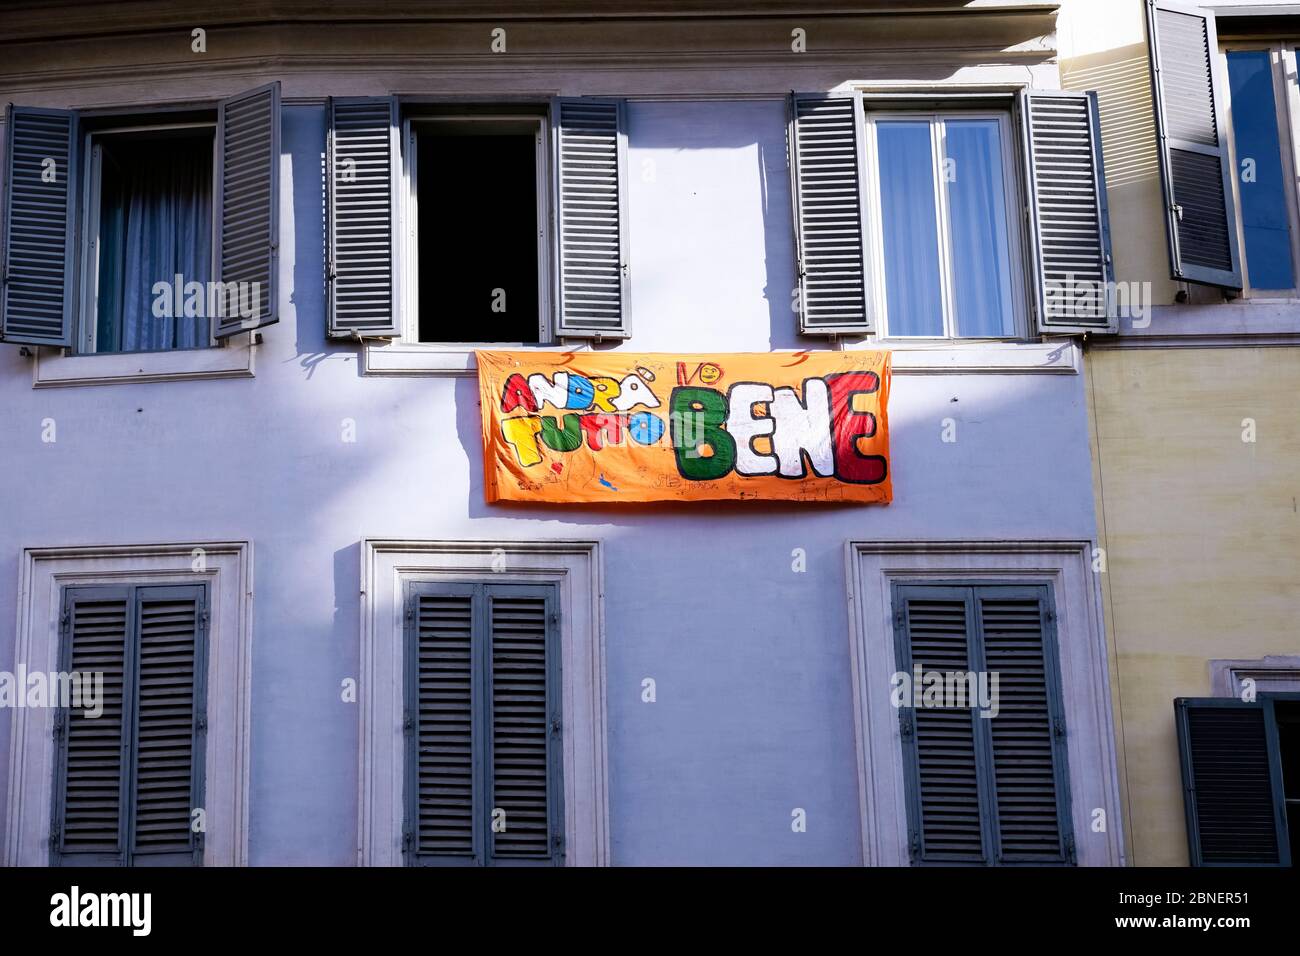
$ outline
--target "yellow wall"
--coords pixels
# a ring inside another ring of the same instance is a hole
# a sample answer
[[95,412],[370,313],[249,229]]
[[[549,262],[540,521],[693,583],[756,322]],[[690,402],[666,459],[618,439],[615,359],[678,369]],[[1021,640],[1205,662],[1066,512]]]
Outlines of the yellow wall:
[[1103,147],[1112,236],[1112,251],[1117,281],[1151,281],[1154,304],[1171,304],[1178,286],[1170,279],[1164,219],[1164,202],[1158,164],[1145,25],[1145,4],[1140,0],[1064,0],[1057,18],[1057,38],[1062,88],[1097,91],[1103,134]]
[[[1129,859],[1137,865],[1187,865],[1187,848],[1172,700],[1178,696],[1210,696],[1209,661],[1300,652],[1300,349],[1258,348],[1089,350],[1088,365],[1101,542],[1108,560],[1102,588],[1106,598]],[[1244,443],[1242,421],[1254,419],[1257,440]]]

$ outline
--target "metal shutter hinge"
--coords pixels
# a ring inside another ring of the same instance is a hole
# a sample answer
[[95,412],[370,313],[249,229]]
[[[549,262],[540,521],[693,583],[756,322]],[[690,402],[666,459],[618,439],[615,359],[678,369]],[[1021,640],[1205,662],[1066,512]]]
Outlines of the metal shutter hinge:
[[52,825],[50,835],[48,839],[48,843],[51,849],[57,849],[61,842],[61,825],[57,823]]
[[910,716],[900,715],[900,729],[901,735],[905,738],[911,738],[913,734],[913,724]]
[[404,716],[403,727],[403,733],[410,736],[414,730],[414,722],[411,715],[408,711]]
[[1171,211],[1175,216],[1179,222],[1182,222],[1184,217],[1184,209],[1182,205],[1178,204],[1173,204],[1171,207]]
[[559,716],[553,716],[550,723],[550,731],[553,736],[559,736],[562,726]]
[[1054,720],[1054,734],[1058,737],[1064,737],[1066,734],[1065,723],[1063,717],[1056,717]]
[[207,724],[206,715],[199,715],[194,721],[196,731],[206,731],[208,725]]
[[1066,858],[1070,863],[1076,862],[1076,846],[1073,833],[1066,833],[1064,843]]
[[402,846],[404,852],[408,852],[411,850],[413,841],[413,832],[409,829],[404,829],[402,836]]
[[52,733],[53,738],[57,741],[63,737],[65,729],[64,723],[65,717],[65,712],[61,709],[56,711]]
[[912,860],[920,859],[921,851],[921,841],[919,832],[915,829],[909,829],[909,852]]

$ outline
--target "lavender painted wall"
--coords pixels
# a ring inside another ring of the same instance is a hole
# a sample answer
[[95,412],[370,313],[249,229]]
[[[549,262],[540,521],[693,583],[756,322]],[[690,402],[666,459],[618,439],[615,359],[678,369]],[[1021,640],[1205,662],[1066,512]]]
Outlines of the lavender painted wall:
[[[489,507],[483,501],[476,385],[472,378],[361,376],[357,347],[324,339],[322,158],[326,114],[321,106],[289,105],[284,108],[282,206],[282,322],[265,330],[252,379],[33,389],[29,360],[0,345],[0,669],[13,670],[19,555],[22,547],[248,539],[255,550],[250,857],[254,864],[352,864],[356,857],[358,708],[339,699],[340,680],[358,673],[359,540],[364,537],[537,539],[576,537],[602,540],[605,563],[610,827],[614,864],[851,864],[861,861],[843,543],[850,538],[1095,539],[1083,378],[1074,374],[896,374],[890,411],[895,502],[887,507],[705,505],[625,508]],[[649,351],[747,351],[825,346],[797,336],[789,305],[794,273],[783,101],[633,102],[628,106],[633,336],[624,349]],[[0,709],[0,793],[8,773],[11,713]],[[657,704],[639,700],[644,677],[657,680]],[[794,807],[807,809],[807,833],[790,832]],[[940,441],[944,418],[956,420],[958,442]],[[57,443],[40,441],[45,418],[57,421]],[[794,548],[807,551],[807,572],[790,570]],[[356,443],[342,442],[342,420],[356,421]]]

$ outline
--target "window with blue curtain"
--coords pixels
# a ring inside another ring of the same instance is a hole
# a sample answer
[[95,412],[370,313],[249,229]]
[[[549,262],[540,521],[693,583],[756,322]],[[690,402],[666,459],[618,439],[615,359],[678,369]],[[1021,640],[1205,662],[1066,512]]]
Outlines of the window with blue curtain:
[[1000,338],[1017,336],[1019,325],[1013,287],[1013,269],[1021,267],[1014,250],[1006,183],[1004,119],[984,116],[921,116],[883,113],[873,116],[877,217],[883,261],[883,295],[888,337],[959,337]]
[[92,169],[98,200],[94,287],[94,332],[90,352],[135,352],[198,348],[210,345],[207,291],[212,274],[213,244],[212,192],[213,130],[207,127],[146,133],[107,133],[94,137]]
[[1274,82],[1273,54],[1267,50],[1231,51],[1226,54],[1231,98],[1231,122],[1235,149],[1247,278],[1251,288],[1259,290],[1289,290],[1295,288],[1291,238],[1290,210],[1285,189]]

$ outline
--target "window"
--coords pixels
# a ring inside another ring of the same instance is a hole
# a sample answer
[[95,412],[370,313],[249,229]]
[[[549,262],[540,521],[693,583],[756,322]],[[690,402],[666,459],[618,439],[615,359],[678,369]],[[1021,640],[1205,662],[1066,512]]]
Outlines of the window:
[[138,129],[112,128],[87,134],[86,227],[82,255],[83,295],[77,349],[81,353],[143,352],[211,346],[208,293],[213,272],[214,230],[212,179],[215,123]]
[[71,384],[99,380],[124,381],[239,373],[239,365],[200,356],[187,360],[160,360],[164,353],[199,353],[213,343],[278,321],[280,102],[278,82],[218,101],[214,109],[159,110],[128,115],[11,106],[6,130],[3,288],[0,292],[0,333],[7,343],[68,348],[64,369],[48,374],[38,366],[37,384]]
[[1295,295],[1296,287],[1296,263],[1298,252],[1292,225],[1296,210],[1287,85],[1296,83],[1293,70],[1288,78],[1286,63],[1295,54],[1284,44],[1259,48],[1230,48],[1224,53],[1229,90],[1233,165],[1240,212],[1240,229],[1245,287],[1255,296]]
[[408,864],[519,865],[563,861],[559,736],[561,731],[555,589],[550,586],[412,583],[407,588],[407,774],[405,851]]
[[406,150],[413,263],[407,300],[413,305],[413,325],[406,334],[423,343],[535,344],[552,340],[547,307],[550,252],[547,228],[546,151],[548,136],[544,114],[524,115],[413,118],[407,121]]
[[1193,866],[1292,866],[1300,845],[1300,693],[1261,694],[1258,700],[1247,701],[1231,698],[1179,698],[1174,701],[1181,762],[1190,859]]
[[1009,115],[872,113],[867,118],[868,193],[871,212],[880,334],[887,337],[975,338],[1010,338],[1023,334],[1020,243],[1014,211],[1020,208],[1010,161]]
[[[912,863],[979,864],[1041,864],[1075,862],[1059,677],[1057,671],[1052,605],[1049,588],[999,585],[894,585],[893,592],[898,671],[912,682],[898,709],[908,791],[909,839]],[[927,696],[936,674],[942,694],[935,698]]]
[[474,345],[545,345],[572,338],[617,339],[629,336],[629,265],[626,204],[626,110],[623,101],[593,98],[559,99],[548,105],[436,105],[385,98],[331,99],[329,150],[329,336],[380,341],[364,351],[367,373],[461,372],[472,369]]
[[1117,325],[1109,249],[1109,226],[1095,93],[996,89],[954,91],[931,87],[914,91],[891,90],[791,94],[788,128],[798,282],[795,307],[803,334],[875,336],[897,342],[1027,338],[1032,330],[1045,334],[1116,331]]
[[60,709],[56,717],[57,762],[51,844],[52,862],[67,865],[171,865],[202,862],[203,828],[194,826],[192,814],[204,807],[205,673],[208,610],[205,586],[73,586],[63,590],[61,672],[102,676],[101,713],[73,708]]

